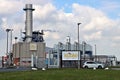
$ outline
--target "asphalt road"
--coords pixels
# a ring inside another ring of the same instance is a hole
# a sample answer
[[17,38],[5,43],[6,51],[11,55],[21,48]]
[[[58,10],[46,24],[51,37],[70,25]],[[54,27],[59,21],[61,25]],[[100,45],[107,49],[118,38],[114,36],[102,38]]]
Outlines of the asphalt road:
[[120,68],[110,68],[113,70],[120,70]]
[[27,71],[32,69],[30,68],[0,68],[0,72],[5,72],[18,71]]
[[[30,68],[0,68],[0,72],[9,72],[14,71],[12,72],[17,71],[28,71],[33,69]],[[120,70],[120,68],[111,68],[111,70]],[[110,70],[109,68],[108,70]]]

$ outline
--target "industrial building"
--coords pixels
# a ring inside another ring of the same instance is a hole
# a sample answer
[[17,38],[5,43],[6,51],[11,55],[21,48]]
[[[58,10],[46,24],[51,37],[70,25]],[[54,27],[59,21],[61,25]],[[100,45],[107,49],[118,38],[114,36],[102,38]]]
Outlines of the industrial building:
[[[49,48],[45,51],[47,52],[46,55],[47,60],[48,68],[58,68],[71,67],[76,68],[78,65],[78,61],[79,59],[79,63],[82,64],[83,64],[84,61],[91,60],[92,58],[92,53],[93,55],[92,50],[92,46],[88,44],[83,41],[83,43],[81,44],[79,44],[79,49],[78,47],[78,43],[76,42],[73,44],[70,43],[70,41],[67,41],[66,44],[64,44],[60,42],[57,44],[55,44],[53,48]],[[67,55],[66,57],[63,55]]]
[[99,62],[105,64],[105,66],[118,66],[119,64],[118,65],[116,56],[112,55],[93,55],[93,49],[91,45],[86,43],[86,42],[83,41],[82,44],[79,44],[79,49],[78,47],[78,43],[76,42],[75,41],[72,45],[70,41],[71,40],[66,40],[66,43],[65,44],[61,42],[60,41],[57,45],[56,43],[53,48],[46,48],[46,56],[48,67],[49,68],[77,68],[78,66],[78,65],[82,67],[83,63],[86,61],[94,61]]
[[18,42],[14,44],[13,45],[13,63],[15,66],[28,67],[36,67],[40,68],[45,67],[45,45],[43,37],[43,31],[39,32],[40,31],[33,31],[33,24],[32,13],[35,9],[32,8],[32,4],[26,4],[25,8],[23,9],[26,13],[25,29],[25,32],[22,33],[25,34],[25,37],[23,37],[23,41],[22,42]]
[[[56,68],[65,67],[77,67],[75,66],[79,63],[77,61],[79,57],[79,61],[87,60],[91,59],[92,55],[92,46],[84,42],[82,44],[78,44],[76,41],[74,44],[71,44],[70,39],[71,38],[67,39],[66,44],[64,44],[60,42],[57,44],[52,48],[46,49],[45,43],[43,37],[43,31],[39,32],[33,31],[33,25],[32,13],[35,9],[32,8],[32,4],[26,4],[25,8],[23,9],[26,13],[25,30],[26,31],[22,33],[25,34],[25,35],[22,42],[18,42],[14,44],[13,45],[13,61],[10,61],[17,66],[26,67],[34,67],[41,68],[46,67],[46,64],[49,68],[52,67],[58,67]],[[62,55],[64,55],[63,52],[64,51],[74,51],[76,52],[75,56],[76,54],[75,60],[70,59],[68,60],[63,59]],[[49,51],[44,51],[47,50]],[[80,63],[82,63],[81,61]],[[80,53],[77,53],[78,52]],[[46,63],[45,62],[46,60]]]
[[[58,43],[53,46],[55,47],[49,48],[51,47],[46,47],[46,42],[45,44],[43,36],[44,34],[43,30],[39,31],[33,31],[33,17],[32,15],[34,10],[36,10],[32,8],[32,4],[26,4],[25,8],[23,9],[26,13],[25,28],[25,32],[23,32],[24,36],[20,42],[15,42],[12,47],[12,53],[9,54],[4,57],[2,57],[2,61],[0,63],[5,66],[6,63],[4,63],[9,61],[8,65],[13,64],[15,65],[13,66],[24,67],[34,67],[41,68],[45,67],[52,68],[75,68],[79,66],[81,67],[84,62],[90,60],[92,60],[105,63],[109,62],[109,66],[115,65],[115,64],[117,60],[115,56],[111,56],[95,55],[94,57],[93,52],[92,46],[84,41],[82,43],[74,42],[72,45],[70,38],[71,37],[68,37],[65,43],[59,42]],[[15,39],[17,39],[16,36]],[[112,64],[111,62],[112,60]],[[1,68],[1,64],[0,66]]]
[[116,56],[112,55],[93,55],[93,60],[97,62],[101,62],[102,63],[106,65],[104,66],[118,66],[117,60]]

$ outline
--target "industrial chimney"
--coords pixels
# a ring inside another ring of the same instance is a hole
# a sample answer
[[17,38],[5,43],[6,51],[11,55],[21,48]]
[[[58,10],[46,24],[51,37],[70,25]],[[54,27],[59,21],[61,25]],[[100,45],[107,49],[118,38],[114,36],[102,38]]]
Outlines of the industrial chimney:
[[25,8],[23,9],[26,13],[26,17],[25,26],[25,42],[31,42],[32,41],[32,37],[33,23],[33,16],[32,18],[33,14],[32,16],[32,11],[36,10],[32,8],[32,4],[26,4]]

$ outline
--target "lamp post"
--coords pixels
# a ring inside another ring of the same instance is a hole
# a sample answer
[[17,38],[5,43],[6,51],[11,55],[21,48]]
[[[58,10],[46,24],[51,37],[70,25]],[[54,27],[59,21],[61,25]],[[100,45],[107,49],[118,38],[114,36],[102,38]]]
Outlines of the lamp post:
[[8,39],[9,35],[8,34],[11,29],[6,29],[7,35],[7,44],[6,51],[6,55],[8,55]]
[[[79,53],[80,52],[79,45],[79,26],[81,23],[76,24],[78,25],[78,68],[79,70],[81,66],[80,63],[81,65],[81,57],[80,56],[82,55]],[[79,56],[80,58],[80,59],[79,61]]]

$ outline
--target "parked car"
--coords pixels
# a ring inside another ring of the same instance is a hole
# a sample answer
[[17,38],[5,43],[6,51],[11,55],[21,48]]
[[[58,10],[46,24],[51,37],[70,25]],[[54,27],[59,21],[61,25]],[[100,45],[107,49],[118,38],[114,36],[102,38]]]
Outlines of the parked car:
[[101,69],[104,68],[104,64],[93,61],[87,61],[83,64],[83,68],[97,68]]

